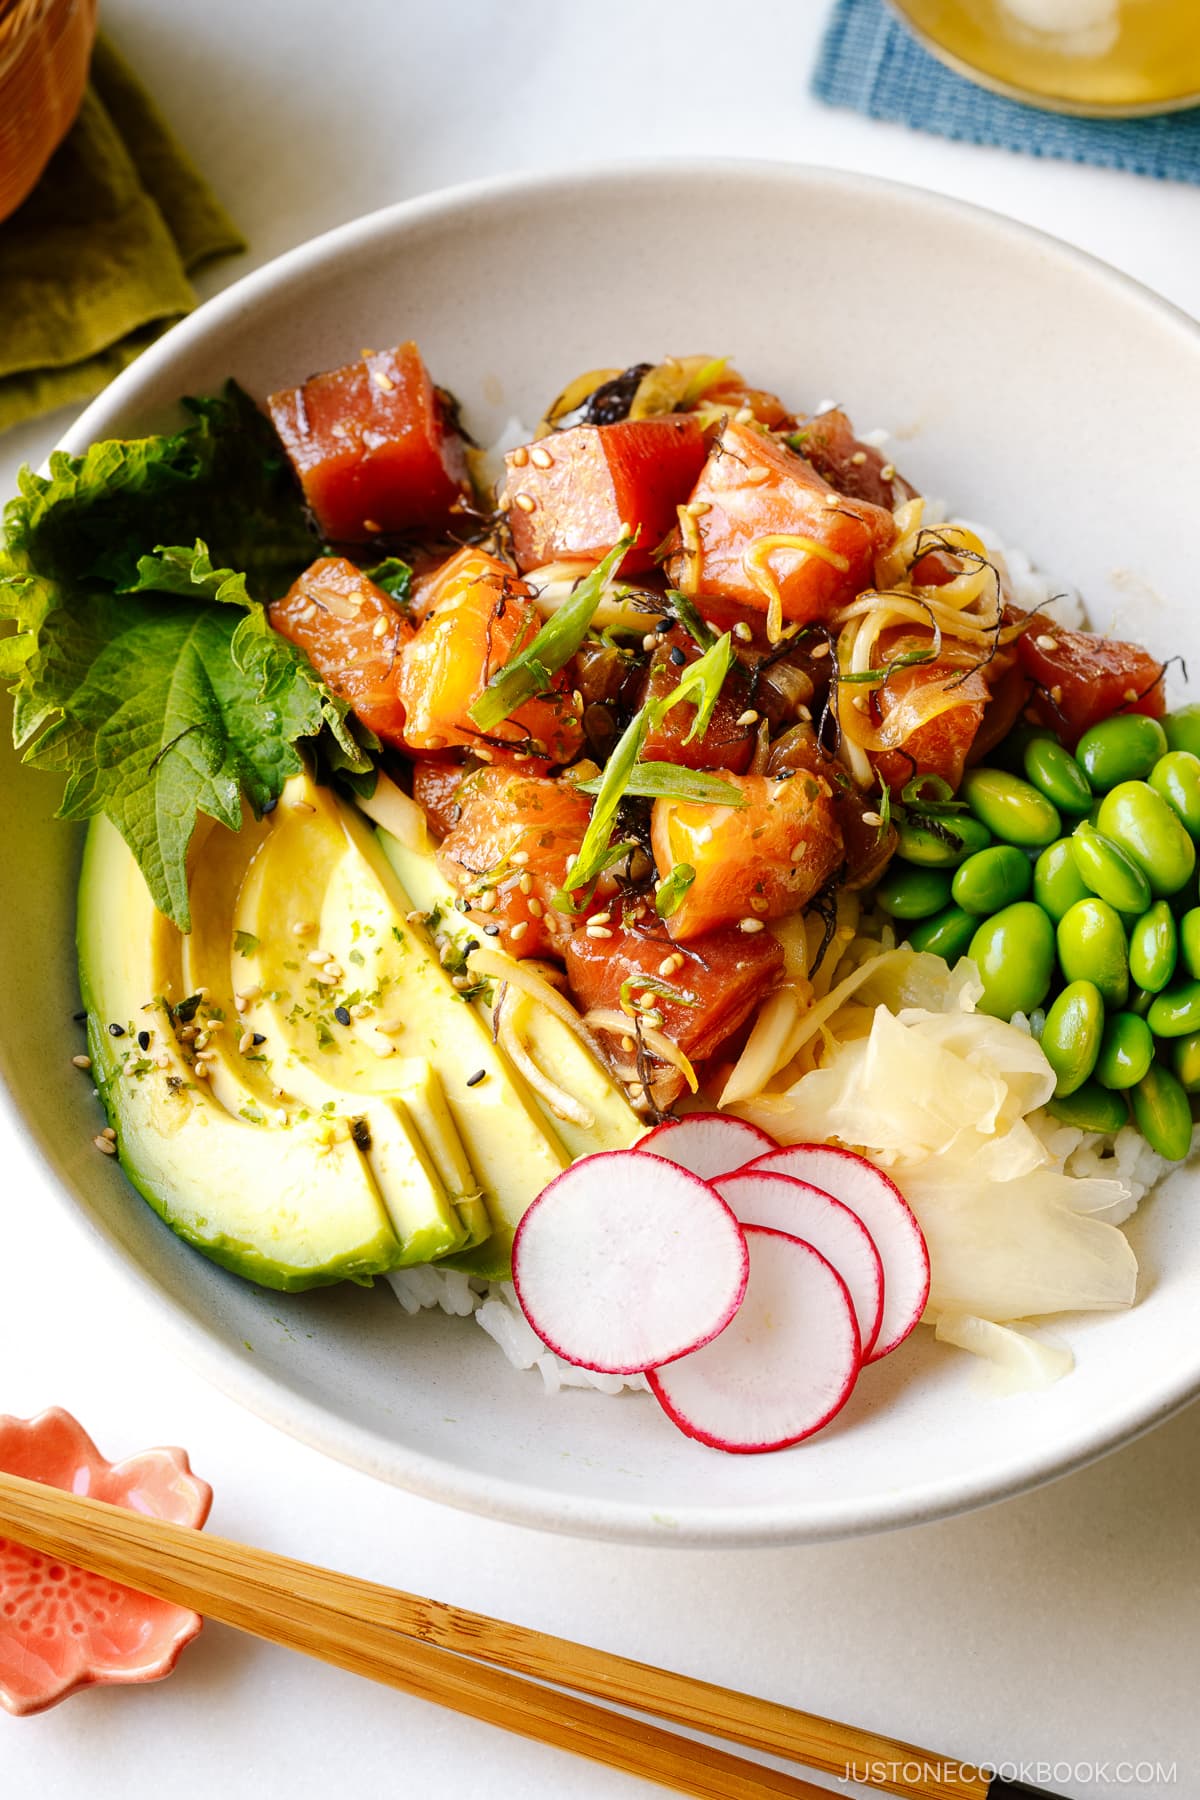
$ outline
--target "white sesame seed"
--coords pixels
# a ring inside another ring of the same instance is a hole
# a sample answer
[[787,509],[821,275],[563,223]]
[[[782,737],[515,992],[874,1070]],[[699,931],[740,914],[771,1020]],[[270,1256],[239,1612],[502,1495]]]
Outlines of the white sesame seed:
[[884,821],[881,814],[875,811],[864,811],[861,816],[863,823],[871,827],[881,827]]
[[315,980],[322,985],[335,986],[342,980],[343,973],[340,967],[330,964],[323,969],[316,971]]
[[631,1082],[628,1089],[631,1100],[638,1102],[644,1099],[645,1095],[645,1089],[643,1085],[640,1081]]
[[658,966],[658,974],[662,977],[668,977],[673,973],[675,965],[673,955],[664,958]]
[[117,1148],[115,1142],[104,1134],[99,1134],[93,1138],[93,1143],[96,1148],[106,1154],[112,1156],[117,1155]]
[[382,530],[381,524],[377,521],[371,518],[364,518],[362,524],[365,531],[372,535],[378,535]]
[[760,485],[770,479],[771,470],[763,465],[752,465],[746,469],[743,479],[746,484]]
[[372,377],[377,388],[382,392],[389,393],[393,391],[395,384],[382,370],[374,370]]
[[703,500],[694,500],[687,504],[686,510],[693,517],[702,517],[711,510],[711,503]]
[[531,895],[533,888],[533,880],[530,874],[527,872],[521,875],[518,886],[522,895]]
[[208,1079],[209,1073],[207,1066],[201,1061],[197,1061],[193,1066],[192,1072],[194,1077],[198,1079],[204,1080]]
[[528,921],[521,921],[511,927],[509,934],[511,941],[517,941],[525,935],[528,929]]
[[474,985],[474,980],[470,975],[459,974],[452,977],[452,984],[455,989],[459,991],[464,991]]
[[841,503],[842,496],[836,492],[831,492],[825,496],[824,503],[827,508],[836,509]]
[[352,1018],[359,1019],[369,1016],[372,1009],[369,1004],[362,1002],[358,1002],[348,1008]]
[[760,715],[756,710],[751,708],[744,711],[738,718],[736,722],[739,727],[744,727],[751,726],[757,723]]
[[611,912],[606,910],[598,912],[593,915],[590,922],[597,925],[608,925],[611,921]]
[[202,1031],[194,1037],[194,1044],[197,1051],[201,1051],[209,1044],[209,1036],[207,1031]]
[[867,459],[867,452],[860,450],[853,454],[850,460],[853,465],[860,467],[866,463]]
[[72,1057],[72,1063],[75,1068],[86,1071],[91,1069],[92,1065],[90,1057],[84,1054],[80,1054]]
[[762,920],[754,917],[743,917],[739,922],[739,928],[743,933],[752,934],[762,931],[764,928]]
[[1055,684],[1050,690],[1050,698],[1055,705],[1061,704],[1063,697],[1063,687],[1059,684]]
[[1052,652],[1058,648],[1058,640],[1049,634],[1044,633],[1038,635],[1035,640],[1035,644],[1038,649],[1048,652]]
[[642,640],[642,647],[643,651],[648,653],[653,652],[656,647],[658,640],[655,634],[652,632],[646,634]]
[[746,621],[738,621],[733,628],[733,636],[740,642],[747,643],[752,640],[753,634],[751,626]]
[[210,994],[210,990],[206,985],[196,988],[195,993],[197,999],[201,1004],[208,1001]]
[[169,1054],[165,1052],[160,1052],[154,1059],[154,1063],[157,1068],[165,1070],[171,1066],[171,1059]]
[[514,495],[514,503],[521,510],[527,514],[532,513],[536,508],[536,499],[527,492],[521,491]]
[[513,853],[509,859],[513,866],[522,867],[528,863],[530,859],[529,851],[520,850]]
[[881,479],[886,482],[890,482],[894,479],[896,472],[894,464],[888,462],[881,467],[880,474]]
[[828,642],[823,641],[813,647],[810,653],[814,660],[828,656],[830,653],[830,646]]
[[386,617],[380,616],[376,621],[372,629],[372,635],[377,639],[386,636],[389,629],[389,622]]
[[529,451],[529,460],[536,466],[543,469],[550,468],[553,464],[553,459],[549,452],[541,445],[537,445]]
[[1135,701],[1139,698],[1137,690],[1131,689],[1124,690],[1123,699],[1124,703],[1131,703]]
[[512,451],[509,459],[514,467],[523,467],[527,465],[530,459],[530,454],[528,448],[521,445]]
[[236,1000],[248,1006],[261,997],[262,991],[261,985],[257,984],[241,991],[236,995]]
[[316,808],[304,800],[296,800],[291,803],[291,810],[297,814],[306,815],[315,813]]
[[244,1055],[253,1047],[255,1034],[252,1030],[247,1029],[242,1034],[238,1042],[238,1050],[240,1054]]
[[477,909],[487,913],[495,911],[498,904],[498,896],[495,889],[488,889],[481,897],[477,904]]
[[626,1054],[634,1052],[635,1048],[635,1041],[632,1037],[624,1036],[620,1041],[621,1048]]
[[541,901],[535,897],[529,899],[528,910],[531,917],[535,919],[540,919],[544,914],[544,907]]
[[406,1029],[404,1021],[397,1019],[392,1019],[377,1022],[375,1029],[386,1037],[397,1036]]
[[385,1041],[386,1042],[377,1043],[374,1047],[376,1056],[382,1059],[389,1057],[395,1053],[395,1046]]
[[611,939],[613,933],[610,928],[603,926],[597,925],[593,923],[588,925],[585,929],[588,936],[594,939]]

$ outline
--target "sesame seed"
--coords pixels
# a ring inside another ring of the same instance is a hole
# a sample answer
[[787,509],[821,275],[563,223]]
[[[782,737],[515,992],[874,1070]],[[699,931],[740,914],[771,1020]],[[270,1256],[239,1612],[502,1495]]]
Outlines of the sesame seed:
[[648,653],[652,652],[656,648],[657,639],[654,632],[650,632],[645,635],[642,640],[642,650]]
[[620,1041],[621,1048],[626,1054],[634,1052],[635,1048],[635,1041],[632,1037],[624,1036]]
[[831,648],[828,642],[824,641],[813,647],[810,653],[814,660],[829,656]]
[[117,1155],[117,1148],[115,1142],[104,1134],[98,1134],[93,1139],[93,1143],[96,1148],[105,1154],[112,1156]]
[[896,472],[894,464],[889,462],[881,466],[880,475],[881,479],[886,482],[890,482],[894,479]]
[[644,1099],[645,1095],[645,1089],[643,1085],[640,1081],[631,1082],[628,1089],[631,1100],[636,1102]]
[[588,936],[594,939],[611,939],[613,933],[611,929],[607,927],[597,925],[593,923],[588,925],[585,929]]
[[351,1022],[351,1015],[348,1009],[345,1005],[339,1005],[334,1010],[334,1017],[337,1022],[344,1026],[349,1026]]
[[201,1061],[197,1061],[193,1066],[192,1072],[195,1077],[202,1080],[208,1079],[209,1072],[207,1066]]
[[529,453],[530,461],[536,466],[543,469],[550,468],[553,464],[553,458],[544,447],[537,445]]
[[489,889],[483,894],[478,903],[477,909],[489,913],[495,911],[498,904],[498,896],[495,889]]
[[71,1059],[73,1066],[81,1070],[86,1071],[91,1070],[92,1064],[90,1057],[81,1054],[75,1056]]
[[239,1054],[245,1055],[253,1046],[253,1034],[250,1030],[246,1030],[241,1036],[237,1046]]
[[825,496],[824,503],[827,508],[836,509],[841,503],[842,496],[836,492],[831,492]]
[[852,703],[858,711],[865,711],[869,704],[867,696],[861,693],[855,693],[852,697]]
[[673,644],[669,652],[669,658],[672,664],[677,667],[683,666],[686,662],[686,654],[682,647]]
[[483,926],[483,930],[486,936],[495,937],[499,935],[500,931],[500,926],[495,923],[488,923]]
[[154,1059],[155,1067],[162,1070],[169,1069],[172,1060],[167,1052],[161,1052]]
[[756,709],[747,709],[738,718],[736,722],[739,727],[751,726],[757,723],[760,715]]
[[864,811],[861,816],[863,823],[871,827],[881,827],[884,821],[881,814],[875,811]]
[[851,460],[852,465],[860,467],[866,463],[867,459],[867,453],[863,450],[859,450],[852,455]]
[[140,1030],[137,1035],[137,1041],[140,1048],[144,1051],[148,1050],[151,1042],[151,1033],[147,1030]]
[[463,974],[457,974],[452,979],[452,984],[455,989],[461,992],[465,991],[475,985],[474,980],[471,976]]
[[1123,702],[1130,703],[1136,701],[1139,697],[1136,689],[1126,689],[1123,695]]
[[113,1022],[108,1025],[108,1031],[111,1036],[115,1038],[119,1038],[125,1036],[125,1028],[118,1023]]
[[342,969],[331,964],[316,972],[315,978],[318,983],[329,986],[338,985],[342,978]]
[[262,990],[261,985],[256,984],[239,992],[235,1000],[247,1006],[261,997]]
[[531,895],[533,888],[533,878],[527,871],[520,876],[519,885],[520,892],[524,895]]
[[544,915],[544,907],[541,901],[535,897],[529,900],[528,910],[532,918],[539,919]]
[[482,1068],[475,1071],[472,1075],[467,1078],[466,1084],[469,1088],[473,1088],[483,1082],[486,1078],[487,1070]]
[[509,861],[515,866],[522,867],[528,863],[530,859],[529,851],[520,850],[515,852],[510,856]]
[[1055,705],[1061,704],[1063,697],[1063,689],[1061,684],[1055,684],[1050,690],[1050,698]]
[[197,1051],[203,1050],[209,1043],[209,1036],[207,1031],[201,1031],[194,1037],[194,1044]]
[[1038,635],[1035,640],[1036,647],[1042,651],[1051,652],[1058,648],[1058,640],[1049,634],[1044,633]]
[[371,518],[364,518],[362,524],[365,531],[372,535],[377,535],[381,533],[382,527],[379,522]]
[[751,641],[753,634],[751,626],[746,621],[738,621],[733,628],[733,634],[740,642],[747,643]]
[[611,921],[611,912],[606,910],[595,913],[592,917],[590,922],[597,925],[608,925]]
[[381,638],[385,636],[389,629],[389,623],[386,617],[380,616],[376,621],[372,629],[372,635],[376,638]]
[[509,934],[511,941],[517,941],[525,935],[528,929],[528,921],[521,921],[511,927]]
[[395,383],[381,370],[374,370],[372,377],[377,388],[382,392],[388,393],[394,391]]
[[331,959],[331,952],[327,950],[319,950],[309,952],[306,959],[309,964],[318,967],[326,965]]
[[201,1003],[207,1002],[210,996],[210,989],[206,986],[200,986],[195,991],[196,1000]]
[[405,1022],[396,1018],[378,1022],[375,1028],[378,1032],[387,1037],[398,1035],[405,1030]]
[[668,977],[674,972],[675,964],[673,955],[665,957],[658,967],[658,974],[662,977]]
[[315,813],[316,808],[304,800],[297,800],[292,803],[292,811],[301,815],[309,815]]
[[761,896],[756,895],[751,898],[750,904],[752,909],[755,913],[762,914],[767,912],[769,904],[766,898]]
[[277,1125],[284,1127],[288,1124],[288,1114],[285,1107],[280,1107],[274,1110],[273,1116]]
[[179,1030],[178,1035],[180,1042],[187,1044],[193,1041],[197,1035],[197,1029],[192,1023],[184,1026]]
[[750,916],[742,918],[739,922],[739,928],[743,933],[752,934],[762,931],[764,928],[762,920]]
[[527,514],[532,513],[536,508],[536,501],[534,497],[525,491],[520,491],[514,495],[514,503],[521,510]]
[[266,1038],[264,1034],[256,1031],[252,1035],[252,1044],[256,1047],[266,1042]]
[[763,465],[752,465],[745,471],[744,482],[759,485],[770,479],[770,469]]
[[812,718],[811,708],[802,703],[795,707],[796,716],[798,721],[806,722],[810,722]]
[[686,505],[686,511],[693,517],[702,517],[711,510],[711,503],[703,500],[694,500]]
[[519,468],[526,466],[529,461],[529,450],[524,446],[520,446],[512,451],[510,458],[512,465]]
[[382,1059],[389,1057],[395,1053],[395,1046],[388,1042],[377,1043],[374,1047],[376,1056]]
[[100,1135],[111,1141],[115,1141],[117,1134],[115,1129],[110,1124],[102,1129]]

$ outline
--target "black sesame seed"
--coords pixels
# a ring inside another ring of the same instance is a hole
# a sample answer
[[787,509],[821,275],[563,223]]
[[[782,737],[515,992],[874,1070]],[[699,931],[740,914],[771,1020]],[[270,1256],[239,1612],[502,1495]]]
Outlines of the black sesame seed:
[[126,1035],[124,1026],[114,1022],[109,1024],[107,1029],[110,1035],[115,1038],[119,1038]]
[[351,1016],[349,1010],[343,1005],[338,1005],[334,1010],[334,1017],[338,1023],[344,1026],[349,1026],[351,1022]]
[[362,1118],[356,1118],[351,1123],[350,1128],[351,1136],[356,1146],[363,1152],[369,1151],[372,1145],[372,1140],[370,1130],[366,1120]]
[[278,804],[277,798],[272,798],[265,802],[261,809],[262,816],[267,816],[274,812]]
[[486,1077],[486,1070],[481,1068],[469,1077],[466,1084],[470,1089],[480,1084]]
[[144,1051],[148,1050],[151,1041],[150,1032],[147,1030],[140,1030],[137,1035],[137,1041],[140,1048]]
[[255,1032],[252,1036],[252,1045],[259,1046],[266,1041],[265,1034]]
[[78,1023],[87,1021],[88,1014],[86,1010],[81,1010],[76,1012],[72,1016],[72,1021]]
[[673,618],[669,616],[665,616],[659,618],[656,622],[654,628],[658,633],[665,633],[671,630],[675,622]]
[[463,947],[464,955],[469,955],[471,952],[480,948],[480,946],[477,939],[471,938],[464,943]]
[[494,938],[500,934],[500,925],[493,923],[488,923],[483,926],[484,934]]
[[676,645],[671,647],[669,654],[671,662],[676,666],[683,666],[687,660],[685,651],[680,646]]

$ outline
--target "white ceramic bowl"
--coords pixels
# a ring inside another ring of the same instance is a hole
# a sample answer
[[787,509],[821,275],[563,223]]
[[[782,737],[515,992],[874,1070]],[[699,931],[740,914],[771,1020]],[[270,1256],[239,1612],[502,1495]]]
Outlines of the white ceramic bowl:
[[[639,167],[478,186],[401,205],[344,227],[284,257],[220,295],[149,351],[80,418],[65,447],[166,423],[177,395],[210,389],[231,372],[258,396],[373,345],[415,335],[438,378],[461,395],[469,423],[484,442],[514,414],[529,419],[578,370],[675,352],[729,353],[756,380],[807,406],[836,395],[863,429],[887,423],[905,472],[1083,587],[1097,628],[1123,628],[1163,654],[1200,651],[1193,601],[1195,434],[1200,412],[1200,330],[1110,268],[999,217],[910,189],[814,169],[717,163]],[[1085,1462],[1166,1416],[1200,1389],[1195,1297],[1200,1276],[1200,1213],[1192,1173],[1174,1175],[1131,1227],[1143,1270],[1140,1303],[1127,1314],[1063,1323],[1078,1369],[1048,1393],[1004,1399],[980,1395],[970,1357],[935,1346],[924,1331],[871,1373],[833,1427],[804,1447],[766,1457],[723,1457],[677,1435],[646,1396],[544,1395],[538,1375],[513,1372],[473,1324],[432,1314],[407,1319],[385,1286],[290,1297],[262,1292],[217,1269],[172,1236],[90,1143],[96,1117],[85,1084],[63,1079],[74,1038],[73,899],[78,837],[51,819],[51,784],[6,754],[0,898],[0,1046],[13,1124],[37,1142],[64,1202],[87,1229],[79,1255],[102,1253],[111,1280],[132,1277],[190,1354],[230,1393],[281,1427],[374,1474],[442,1501],[530,1525],[653,1543],[756,1544],[843,1535],[934,1518],[1011,1494]]]

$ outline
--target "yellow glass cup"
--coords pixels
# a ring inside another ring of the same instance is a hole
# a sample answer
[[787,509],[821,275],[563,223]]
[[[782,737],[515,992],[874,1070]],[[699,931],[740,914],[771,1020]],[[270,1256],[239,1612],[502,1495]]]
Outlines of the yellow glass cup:
[[952,68],[994,91],[1047,108],[1090,116],[1136,116],[1174,110],[1200,103],[1200,0],[892,0],[892,4],[927,47]]

